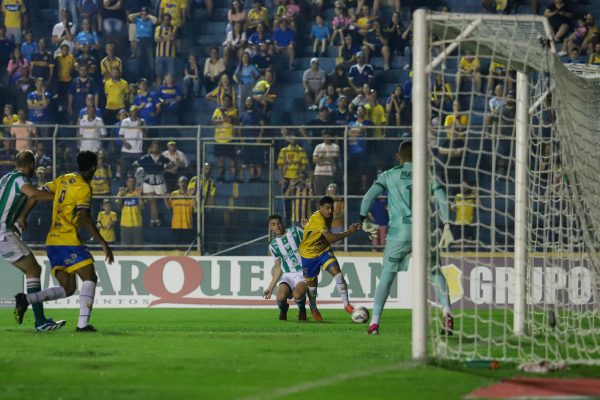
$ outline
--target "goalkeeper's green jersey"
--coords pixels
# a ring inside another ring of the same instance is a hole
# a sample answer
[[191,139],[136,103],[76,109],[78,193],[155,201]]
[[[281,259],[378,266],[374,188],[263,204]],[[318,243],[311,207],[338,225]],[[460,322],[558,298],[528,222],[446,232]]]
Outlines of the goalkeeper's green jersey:
[[[404,163],[382,173],[365,195],[361,204],[360,215],[365,216],[367,215],[373,201],[383,192],[387,190],[389,219],[387,240],[398,241],[412,241],[412,190],[413,186],[412,175],[413,170],[412,163]],[[435,180],[430,181],[431,193],[435,195],[438,204],[440,215],[440,219],[444,222],[448,222],[448,209],[444,187]],[[428,201],[428,199],[423,199],[423,201]]]

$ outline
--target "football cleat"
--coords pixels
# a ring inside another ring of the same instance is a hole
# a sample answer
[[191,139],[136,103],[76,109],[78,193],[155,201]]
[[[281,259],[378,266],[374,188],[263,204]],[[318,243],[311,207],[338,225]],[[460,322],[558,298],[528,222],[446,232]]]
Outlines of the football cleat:
[[82,328],[78,327],[76,328],[76,332],[97,332],[96,328],[95,327],[91,325],[88,325]]
[[66,320],[53,321],[52,319],[48,319],[43,323],[35,327],[35,331],[38,332],[57,330],[61,328],[66,324]]
[[347,313],[352,314],[354,310],[354,306],[350,305],[352,304],[348,304],[344,306],[344,309]]
[[323,321],[323,318],[318,310],[312,310],[311,312],[312,316],[315,321]]
[[299,311],[298,318],[299,321],[307,321],[307,317],[306,310],[302,311]]
[[14,316],[17,323],[18,324],[22,324],[24,315],[29,305],[26,294],[22,293],[18,293],[20,294],[15,295],[15,303]]
[[444,317],[444,326],[441,330],[441,334],[450,336],[453,335],[454,326],[453,317],[451,314],[445,314]]
[[372,335],[378,335],[379,331],[378,333],[379,325],[377,324],[371,324],[368,329],[367,334]]

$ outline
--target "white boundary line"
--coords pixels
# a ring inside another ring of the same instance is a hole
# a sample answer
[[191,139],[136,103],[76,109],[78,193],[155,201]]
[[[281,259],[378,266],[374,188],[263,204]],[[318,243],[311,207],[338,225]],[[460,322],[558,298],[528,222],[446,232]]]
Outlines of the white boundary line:
[[327,377],[310,382],[306,382],[291,386],[268,391],[254,396],[244,398],[241,400],[264,400],[279,399],[288,396],[327,386],[333,385],[356,378],[365,377],[381,373],[412,368],[425,364],[421,362],[408,361],[389,365],[351,372],[347,372]]

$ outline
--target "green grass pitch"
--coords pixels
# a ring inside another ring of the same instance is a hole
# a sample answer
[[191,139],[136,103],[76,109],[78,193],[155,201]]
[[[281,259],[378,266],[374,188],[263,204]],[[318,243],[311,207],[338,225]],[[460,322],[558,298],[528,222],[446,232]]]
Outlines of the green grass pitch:
[[[289,321],[277,321],[277,309],[95,309],[91,321],[99,329],[97,333],[75,334],[78,309],[47,310],[47,315],[57,319],[68,319],[67,326],[58,332],[33,333],[32,312],[28,311],[23,326],[16,325],[10,309],[0,309],[0,399],[185,399],[341,399],[459,399],[474,389],[519,374],[513,367],[504,364],[500,370],[465,369],[460,363],[415,364],[410,361],[410,311],[386,310],[380,336],[366,336],[367,324],[355,325],[342,310],[323,310],[324,323],[296,322],[297,310],[290,308]],[[599,376],[600,368],[579,367],[560,374],[570,376]]]

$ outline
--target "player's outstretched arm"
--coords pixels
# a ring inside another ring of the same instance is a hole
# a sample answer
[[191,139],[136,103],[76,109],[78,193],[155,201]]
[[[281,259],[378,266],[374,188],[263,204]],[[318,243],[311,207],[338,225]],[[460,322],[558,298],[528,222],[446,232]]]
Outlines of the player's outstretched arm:
[[275,267],[273,273],[272,279],[270,283],[263,293],[264,293],[264,298],[266,299],[270,299],[272,294],[272,292],[275,286],[281,277],[282,273],[281,264],[281,262],[278,258],[275,262]]
[[325,238],[330,244],[343,239],[347,237],[351,236],[360,230],[361,224],[362,223],[356,222],[349,227],[346,231],[335,234],[327,231],[322,234]]
[[366,219],[373,203],[384,191],[386,189],[382,185],[378,183],[374,183],[371,187],[365,194],[361,202],[360,210],[360,214],[361,222]]
[[28,216],[33,208],[34,208],[38,201],[52,201],[54,198],[54,194],[46,190],[40,190],[33,186],[28,184],[21,185],[21,190],[28,198],[21,212],[15,222],[15,228],[20,232],[18,233],[22,235],[28,224],[26,223]]
[[114,261],[114,257],[111,249],[108,244],[100,234],[90,215],[89,209],[80,208],[79,211],[81,225],[92,235],[92,237],[100,243],[106,256],[106,261],[111,265]]

